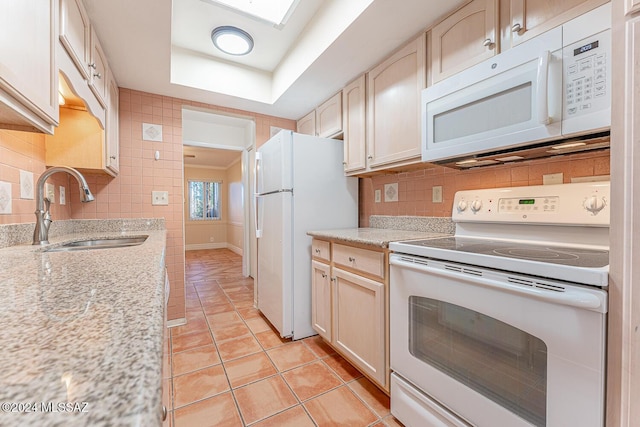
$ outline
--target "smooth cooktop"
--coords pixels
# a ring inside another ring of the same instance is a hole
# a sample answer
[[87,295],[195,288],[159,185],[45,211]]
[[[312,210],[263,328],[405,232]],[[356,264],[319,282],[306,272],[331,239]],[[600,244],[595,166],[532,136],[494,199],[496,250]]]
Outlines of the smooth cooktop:
[[407,245],[412,245],[439,250],[463,252],[527,261],[547,263],[585,268],[601,268],[609,265],[609,250],[604,250],[532,244],[525,244],[510,242],[460,237],[447,237],[442,238],[401,242]]

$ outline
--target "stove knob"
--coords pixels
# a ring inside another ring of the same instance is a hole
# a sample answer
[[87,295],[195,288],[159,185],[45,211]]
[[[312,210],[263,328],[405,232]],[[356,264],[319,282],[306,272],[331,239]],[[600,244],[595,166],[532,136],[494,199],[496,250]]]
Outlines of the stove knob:
[[604,197],[600,197],[593,195],[594,196],[587,197],[583,203],[584,208],[588,211],[595,215],[603,209],[606,205],[606,200]]
[[467,202],[464,200],[460,200],[458,203],[457,208],[458,212],[464,212],[467,208]]
[[475,213],[481,210],[482,206],[482,201],[480,200],[474,200],[471,204],[471,211]]

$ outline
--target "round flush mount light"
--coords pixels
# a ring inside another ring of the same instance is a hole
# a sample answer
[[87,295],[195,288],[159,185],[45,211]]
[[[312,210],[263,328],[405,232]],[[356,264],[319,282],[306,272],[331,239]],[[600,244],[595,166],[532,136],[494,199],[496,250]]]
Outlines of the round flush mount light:
[[222,26],[214,29],[211,34],[211,38],[215,46],[221,51],[231,55],[239,56],[248,54],[253,49],[254,43],[252,37],[246,32],[236,27],[230,26]]

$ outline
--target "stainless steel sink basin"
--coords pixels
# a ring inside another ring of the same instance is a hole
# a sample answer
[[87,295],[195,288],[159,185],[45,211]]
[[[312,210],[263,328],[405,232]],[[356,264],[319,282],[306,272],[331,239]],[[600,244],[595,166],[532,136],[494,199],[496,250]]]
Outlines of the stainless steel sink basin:
[[97,249],[118,248],[139,245],[146,241],[148,236],[139,236],[135,237],[123,237],[99,239],[84,240],[80,241],[66,243],[60,246],[53,247],[44,251],[46,252],[65,251],[73,251]]

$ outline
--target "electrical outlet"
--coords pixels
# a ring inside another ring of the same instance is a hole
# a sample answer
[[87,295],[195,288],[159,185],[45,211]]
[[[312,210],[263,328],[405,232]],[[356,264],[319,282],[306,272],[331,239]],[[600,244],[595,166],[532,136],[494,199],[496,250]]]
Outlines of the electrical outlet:
[[168,195],[168,191],[152,191],[152,205],[168,205],[169,203]]
[[443,195],[442,190],[443,190],[442,186],[436,186],[432,187],[432,202],[435,203],[442,203],[443,201]]
[[215,242],[215,238],[214,237],[210,237],[209,240],[210,244],[211,243]]
[[374,195],[375,203],[380,203],[381,201],[381,191],[382,190],[378,189],[374,191]]
[[554,174],[547,174],[543,175],[543,185],[563,184],[563,173],[556,173]]
[[66,203],[66,190],[64,186],[59,186],[59,199],[60,205],[65,205]]

